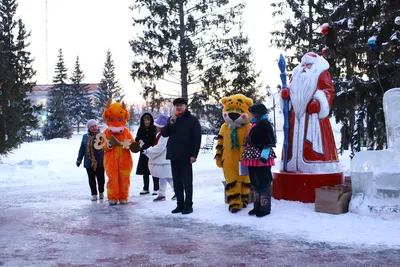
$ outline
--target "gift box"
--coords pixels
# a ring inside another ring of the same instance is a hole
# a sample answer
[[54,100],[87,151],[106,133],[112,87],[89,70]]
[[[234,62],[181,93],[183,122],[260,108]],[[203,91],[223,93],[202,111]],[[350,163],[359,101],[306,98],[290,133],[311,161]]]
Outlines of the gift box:
[[339,214],[348,212],[349,203],[351,198],[351,186],[344,184],[339,185],[331,186],[326,186],[316,189],[315,208],[315,212],[320,212],[334,214]]

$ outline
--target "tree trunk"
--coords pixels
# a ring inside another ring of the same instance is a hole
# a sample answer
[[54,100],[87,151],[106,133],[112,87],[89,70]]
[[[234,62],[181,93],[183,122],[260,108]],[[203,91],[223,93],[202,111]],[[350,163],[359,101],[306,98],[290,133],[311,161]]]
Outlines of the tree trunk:
[[78,120],[77,125],[77,132],[79,135],[80,129],[80,124]]
[[188,70],[186,54],[186,38],[185,33],[184,8],[184,0],[180,0],[179,3],[179,12],[180,28],[179,37],[180,35],[179,52],[180,56],[181,78],[181,92],[182,98],[188,99]]
[[309,0],[308,4],[309,10],[309,14],[308,25],[309,29],[308,40],[309,44],[308,45],[308,50],[307,52],[311,51],[312,47],[313,37],[313,16],[312,7],[314,4],[314,0]]
[[4,114],[2,112],[2,108],[0,105],[0,155],[4,153],[5,153],[5,127]]

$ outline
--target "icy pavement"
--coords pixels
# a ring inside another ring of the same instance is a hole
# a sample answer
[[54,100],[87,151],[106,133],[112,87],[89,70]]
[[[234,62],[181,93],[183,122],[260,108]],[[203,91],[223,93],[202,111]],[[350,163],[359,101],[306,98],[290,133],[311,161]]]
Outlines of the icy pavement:
[[[400,250],[381,247],[357,247],[333,246],[326,243],[310,243],[286,238],[276,234],[269,235],[264,231],[259,232],[251,228],[234,224],[219,226],[194,220],[191,216],[175,215],[155,216],[139,208],[140,196],[133,196],[133,203],[123,206],[109,206],[106,201],[90,202],[87,195],[88,186],[83,181],[57,185],[16,186],[0,187],[0,201],[1,205],[0,220],[0,266],[346,266],[400,266]],[[331,235],[335,234],[334,228]]]

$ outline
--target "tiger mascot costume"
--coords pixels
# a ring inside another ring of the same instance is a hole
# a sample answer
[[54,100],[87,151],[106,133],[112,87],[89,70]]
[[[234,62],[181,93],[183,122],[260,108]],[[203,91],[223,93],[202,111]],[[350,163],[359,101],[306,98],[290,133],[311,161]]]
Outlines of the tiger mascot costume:
[[119,202],[121,204],[127,204],[128,202],[130,183],[130,176],[133,165],[131,151],[137,153],[140,149],[140,145],[135,142],[129,129],[125,127],[126,124],[130,117],[130,115],[124,103],[115,102],[114,104],[111,99],[107,101],[106,108],[102,115],[103,120],[105,121],[108,127],[103,132],[98,134],[94,145],[96,149],[102,149],[105,151],[104,156],[104,167],[108,177],[107,188],[107,192],[108,200],[110,205],[115,205]]
[[221,102],[223,106],[223,116],[225,123],[221,126],[218,137],[218,144],[216,148],[216,155],[215,157],[217,166],[223,169],[224,174],[226,181],[225,189],[229,205],[229,211],[235,213],[246,207],[248,203],[248,197],[251,185],[249,176],[239,176],[239,164],[244,148],[247,133],[251,127],[250,120],[250,115],[248,108],[253,104],[253,100],[241,94],[237,94],[223,98]]

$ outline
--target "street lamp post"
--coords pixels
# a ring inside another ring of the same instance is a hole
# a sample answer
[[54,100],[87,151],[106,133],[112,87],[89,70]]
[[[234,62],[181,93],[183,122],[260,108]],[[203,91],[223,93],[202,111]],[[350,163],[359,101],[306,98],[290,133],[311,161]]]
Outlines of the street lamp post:
[[274,126],[274,134],[275,140],[277,140],[276,131],[276,112],[275,95],[279,93],[281,88],[282,87],[278,86],[276,92],[274,93],[270,90],[270,86],[268,84],[266,87],[266,92],[268,97],[272,96],[273,100],[273,107],[274,122],[273,120]]

